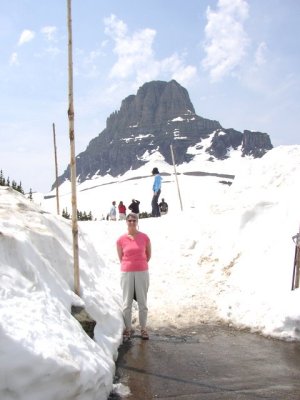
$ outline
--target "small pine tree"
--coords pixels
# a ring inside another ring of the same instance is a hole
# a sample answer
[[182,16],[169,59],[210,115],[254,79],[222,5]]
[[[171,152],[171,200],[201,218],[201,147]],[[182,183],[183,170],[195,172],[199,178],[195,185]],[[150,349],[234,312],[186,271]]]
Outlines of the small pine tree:
[[62,217],[67,218],[65,219],[70,219],[70,215],[67,210],[67,208],[65,209],[63,209],[62,213]]
[[12,182],[11,187],[15,190],[17,190],[17,184],[15,180],[12,180]]
[[16,189],[16,190],[22,194],[24,194],[24,191],[23,190],[21,180],[19,184]]
[[0,174],[0,186],[5,186],[5,179],[3,175],[3,171],[1,169]]
[[152,214],[151,213],[143,212],[139,214],[139,219],[148,218],[152,217]]
[[77,217],[78,221],[89,221],[93,219],[91,211],[88,213],[85,211],[82,212],[82,211],[77,210]]
[[32,201],[33,199],[32,194],[33,196],[32,189],[33,188],[30,188],[28,198]]

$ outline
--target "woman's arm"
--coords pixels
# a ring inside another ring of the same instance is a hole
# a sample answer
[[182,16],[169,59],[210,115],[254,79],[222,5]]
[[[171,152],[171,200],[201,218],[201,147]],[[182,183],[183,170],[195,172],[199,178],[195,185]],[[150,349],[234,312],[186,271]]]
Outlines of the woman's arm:
[[117,251],[120,263],[122,261],[123,253],[122,247],[119,245],[117,245]]
[[150,240],[146,246],[146,254],[147,262],[150,260],[151,256],[151,243]]

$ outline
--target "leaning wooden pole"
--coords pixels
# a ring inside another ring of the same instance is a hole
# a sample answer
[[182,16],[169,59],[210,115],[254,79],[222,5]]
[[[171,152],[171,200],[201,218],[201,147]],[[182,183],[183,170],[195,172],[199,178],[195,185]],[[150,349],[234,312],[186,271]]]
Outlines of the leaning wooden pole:
[[69,126],[70,152],[70,168],[71,182],[72,204],[72,223],[73,245],[74,273],[74,290],[77,295],[80,295],[79,261],[78,231],[77,210],[76,181],[76,170],[75,147],[74,118],[73,91],[73,71],[72,48],[72,28],[71,5],[71,0],[67,0],[67,9],[68,31],[68,88],[69,106],[68,110]]
[[176,180],[178,194],[181,208],[181,211],[183,211],[182,201],[179,187],[177,175],[175,163],[174,153],[173,151],[173,147],[171,143],[170,147],[172,159],[174,170],[174,172]]
[[58,176],[58,166],[57,155],[56,136],[55,129],[55,125],[54,123],[52,124],[53,128],[53,134],[54,148],[55,166],[55,180],[56,194],[56,198],[57,214],[60,215],[59,199]]
[[294,262],[293,269],[292,286],[292,290],[299,288],[300,278],[300,226],[299,228],[299,232],[295,235],[292,238],[295,244],[295,249]]

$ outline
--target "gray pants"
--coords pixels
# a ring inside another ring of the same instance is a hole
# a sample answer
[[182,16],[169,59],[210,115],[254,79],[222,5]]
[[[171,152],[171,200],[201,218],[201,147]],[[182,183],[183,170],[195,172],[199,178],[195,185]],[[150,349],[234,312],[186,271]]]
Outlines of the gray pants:
[[146,328],[148,310],[147,305],[147,294],[149,286],[149,271],[127,272],[121,272],[121,286],[123,293],[123,316],[126,329],[131,329],[132,319],[132,305],[135,293],[138,304],[139,314],[139,322],[142,330]]

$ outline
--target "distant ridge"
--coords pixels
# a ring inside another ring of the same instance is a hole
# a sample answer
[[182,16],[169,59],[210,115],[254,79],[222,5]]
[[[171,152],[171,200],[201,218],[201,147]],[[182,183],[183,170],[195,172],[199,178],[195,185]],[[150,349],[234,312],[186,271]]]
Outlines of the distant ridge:
[[[226,159],[230,149],[240,149],[241,156],[249,155],[255,158],[261,157],[269,150],[273,148],[268,133],[246,131],[242,132],[232,129],[224,129],[218,121],[206,119],[197,115],[189,97],[187,90],[174,80],[169,82],[155,81],[146,83],[139,88],[136,95],[130,95],[122,101],[120,110],[114,112],[107,118],[106,127],[97,137],[91,140],[85,151],[79,154],[76,158],[77,180],[82,182],[96,175],[101,176],[109,174],[113,177],[122,175],[131,169],[135,170],[147,163],[152,153],[159,152],[167,163],[171,164],[170,144],[172,144],[176,157],[176,163],[190,162],[194,156],[189,150],[193,148],[207,153],[207,159]],[[58,179],[59,185],[70,178],[70,166],[64,172]],[[204,149],[202,141],[211,135],[210,145]]]

